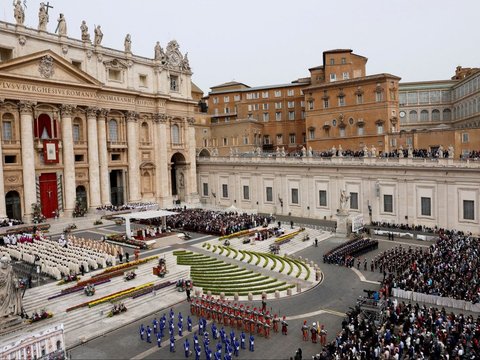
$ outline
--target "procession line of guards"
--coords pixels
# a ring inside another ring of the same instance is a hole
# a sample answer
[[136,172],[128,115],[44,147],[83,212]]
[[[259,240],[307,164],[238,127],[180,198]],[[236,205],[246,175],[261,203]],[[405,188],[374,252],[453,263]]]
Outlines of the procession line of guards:
[[274,332],[278,332],[280,322],[282,335],[287,335],[288,325],[285,315],[281,320],[276,313],[272,316],[268,310],[267,312],[265,299],[262,299],[262,308],[258,310],[255,306],[252,310],[250,306],[246,306],[228,301],[217,299],[212,296],[207,296],[203,295],[200,297],[193,297],[190,306],[191,314],[228,326],[235,328],[241,329],[252,334],[256,332],[259,335],[268,338],[270,335],[270,330],[272,327]]

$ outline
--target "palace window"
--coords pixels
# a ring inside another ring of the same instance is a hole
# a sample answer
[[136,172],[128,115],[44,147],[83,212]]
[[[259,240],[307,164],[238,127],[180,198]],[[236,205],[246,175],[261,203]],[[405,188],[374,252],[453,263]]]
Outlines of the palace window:
[[226,184],[222,184],[222,197],[224,198],[228,198],[228,185]]
[[346,135],[345,127],[341,127],[340,129],[339,127],[339,136],[341,137],[345,137]]
[[384,212],[389,213],[393,213],[393,196],[391,195],[385,195],[383,196],[384,204]]
[[121,70],[115,69],[108,69],[108,76],[109,80],[114,81],[122,82],[122,74]]
[[208,196],[209,194],[209,192],[208,183],[203,183],[203,196]]
[[327,205],[327,191],[325,190],[319,190],[319,206],[324,207],[328,206]]
[[418,120],[418,116],[417,111],[413,110],[412,109],[409,113],[409,118],[410,122],[416,122]]
[[8,141],[12,140],[13,139],[12,126],[12,121],[3,121],[2,124],[2,139]]
[[316,129],[313,128],[309,129],[309,138],[310,140],[314,140],[315,138],[315,130]]
[[178,125],[177,124],[173,124],[171,128],[171,136],[172,144],[180,144],[180,129]]
[[363,104],[363,95],[361,94],[357,94],[356,97],[356,103],[359,104]]
[[346,105],[345,101],[345,97],[343,96],[339,96],[338,99],[338,106],[340,106],[341,107]]
[[292,188],[291,191],[291,203],[294,204],[299,204],[299,192],[297,188]]
[[358,209],[358,193],[356,192],[350,192],[350,209]]
[[323,104],[325,109],[329,108],[329,101],[330,100],[326,99],[324,101],[323,99]]
[[277,121],[281,121],[282,119],[282,113],[280,112],[276,112],[275,115],[275,120]]
[[243,187],[243,198],[244,200],[248,200],[250,199],[249,196],[249,186],[245,185]]
[[463,219],[468,220],[475,220],[475,205],[474,207],[475,202],[472,200],[464,200],[463,203]]
[[357,135],[359,136],[363,136],[364,134],[364,127],[362,126],[358,126],[357,131]]
[[289,101],[287,104],[288,108],[294,108],[295,106],[295,102],[293,101]]
[[469,141],[469,134],[467,133],[462,133],[462,143],[468,143]]
[[309,110],[313,110],[314,108],[314,102],[313,100],[309,100],[308,103],[308,108]]
[[270,136],[268,135],[264,135],[263,138],[263,144],[267,145],[270,144]]
[[142,87],[147,87],[147,75],[143,74],[139,74],[139,86]]
[[275,105],[275,109],[282,109],[282,102],[276,102]]
[[268,91],[264,91],[263,93],[262,91],[262,98],[268,98],[269,96],[269,95]]
[[[443,120],[446,121],[450,121],[451,119],[451,110],[449,109],[444,109],[443,112]],[[480,102],[479,103],[480,105]]]
[[263,105],[262,103],[262,109],[264,110],[268,110],[269,108],[269,104],[268,103],[264,103]]
[[273,202],[273,188],[271,187],[266,187],[266,202]]
[[241,96],[239,95],[234,95],[234,101],[237,102],[241,100]]
[[375,101],[378,102],[382,102],[383,100],[383,92],[381,91],[377,91],[375,94]]
[[347,72],[343,72],[342,77],[343,75],[343,80],[348,80],[349,78],[349,73]]
[[433,109],[431,115],[432,121],[440,121],[440,111],[437,109]]
[[269,120],[269,113],[263,113],[263,121],[268,122]]
[[295,113],[294,111],[290,111],[289,110],[288,115],[289,120],[295,120]]
[[281,97],[282,95],[282,94],[281,90],[277,90],[274,92],[274,96],[277,97]]
[[290,145],[292,145],[296,144],[296,135],[294,133],[290,133],[292,134],[289,134],[289,141]]
[[277,145],[282,145],[283,143],[283,136],[282,134],[278,134],[277,133],[276,138]]
[[331,73],[330,76],[330,82],[335,82],[336,80],[336,75],[335,73]]
[[116,142],[118,141],[118,124],[116,120],[112,119],[109,122],[109,141]]
[[431,198],[427,197],[421,197],[421,215],[424,216],[431,216]]
[[179,91],[179,80],[178,76],[171,75],[170,78],[170,90],[173,91]]
[[330,65],[335,65],[335,61],[334,58],[330,58]]
[[80,125],[78,124],[73,124],[72,128],[73,136],[73,141],[76,142],[80,141],[81,140],[80,129]]
[[290,96],[294,96],[294,89],[290,89],[287,91],[287,95]]
[[227,103],[230,101],[230,97],[228,96],[224,96],[224,102]]
[[420,121],[428,121],[429,119],[429,114],[428,110],[422,110],[420,113]]
[[214,97],[213,100],[213,104],[218,104],[219,102],[219,101],[218,97]]
[[384,130],[383,125],[382,123],[378,123],[377,126],[377,134],[379,135],[383,134]]

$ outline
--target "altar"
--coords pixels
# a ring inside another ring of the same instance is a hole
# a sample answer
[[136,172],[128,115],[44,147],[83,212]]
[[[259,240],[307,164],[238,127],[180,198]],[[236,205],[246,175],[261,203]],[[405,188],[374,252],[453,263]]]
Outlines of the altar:
[[134,239],[134,235],[138,237],[146,237],[142,232],[134,234],[132,230],[132,220],[147,220],[161,218],[161,227],[166,229],[166,217],[169,216],[176,215],[178,213],[164,210],[150,210],[148,211],[144,211],[125,214],[121,214],[113,216],[115,218],[121,218],[125,220],[126,234],[127,239]]

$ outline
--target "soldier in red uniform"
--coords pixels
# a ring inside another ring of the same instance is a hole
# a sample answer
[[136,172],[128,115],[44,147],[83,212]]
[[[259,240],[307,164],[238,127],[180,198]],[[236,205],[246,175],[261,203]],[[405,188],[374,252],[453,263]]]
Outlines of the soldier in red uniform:
[[308,326],[306,321],[304,321],[304,322],[301,329],[302,331],[302,335],[303,341],[308,341]]
[[273,331],[276,333],[278,333],[278,323],[279,325],[280,320],[277,315],[278,314],[274,314],[273,321]]
[[287,335],[288,333],[288,323],[286,321],[286,316],[283,316],[282,323],[281,321],[282,328],[281,330],[283,335]]

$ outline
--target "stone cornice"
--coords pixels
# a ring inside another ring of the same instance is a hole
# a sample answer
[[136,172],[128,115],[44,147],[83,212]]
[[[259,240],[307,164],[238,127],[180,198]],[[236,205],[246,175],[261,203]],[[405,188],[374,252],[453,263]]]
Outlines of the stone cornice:
[[87,118],[96,118],[98,113],[99,113],[99,109],[96,107],[88,107],[86,110]]

